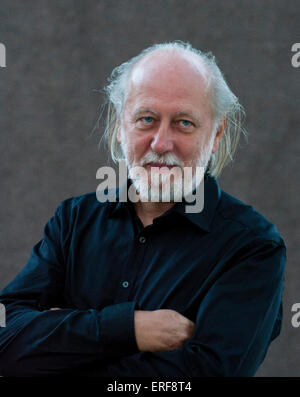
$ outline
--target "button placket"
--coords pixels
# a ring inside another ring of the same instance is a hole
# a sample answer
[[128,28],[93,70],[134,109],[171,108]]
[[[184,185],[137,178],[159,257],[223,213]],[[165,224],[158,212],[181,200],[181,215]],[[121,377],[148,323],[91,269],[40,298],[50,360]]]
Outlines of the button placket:
[[[131,295],[132,287],[133,289],[137,275],[139,272],[140,263],[142,263],[145,252],[147,240],[145,236],[141,235],[136,237],[135,244],[136,249],[134,246],[132,251],[128,262],[123,269],[120,281],[120,286],[117,293],[115,300],[117,302],[124,301],[128,300]],[[136,269],[134,273],[132,273],[134,268]]]

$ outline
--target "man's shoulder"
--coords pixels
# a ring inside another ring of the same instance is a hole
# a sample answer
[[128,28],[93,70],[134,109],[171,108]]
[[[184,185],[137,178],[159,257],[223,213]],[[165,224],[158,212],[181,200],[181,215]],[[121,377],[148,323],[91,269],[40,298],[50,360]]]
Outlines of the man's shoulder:
[[59,206],[58,206],[57,210],[67,214],[69,214],[80,211],[85,213],[86,216],[88,213],[92,213],[95,211],[104,210],[108,208],[110,202],[101,202],[97,199],[96,190],[91,192],[85,193],[80,195],[74,196],[69,197],[60,202]]
[[256,209],[251,205],[245,203],[237,198],[222,190],[220,202],[218,209],[218,213],[222,220],[231,223],[232,227],[239,228],[244,231],[248,231],[253,237],[271,241],[284,246],[284,241],[276,226]]

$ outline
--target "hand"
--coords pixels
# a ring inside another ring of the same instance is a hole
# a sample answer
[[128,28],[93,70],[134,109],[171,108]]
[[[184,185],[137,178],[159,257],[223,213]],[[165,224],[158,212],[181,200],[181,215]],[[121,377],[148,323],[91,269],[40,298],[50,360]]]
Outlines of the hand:
[[61,308],[56,307],[54,308],[50,308],[50,310],[60,310]]
[[140,351],[147,351],[154,352],[174,350],[179,348],[183,345],[185,341],[193,336],[195,329],[195,323],[194,323],[176,311],[168,309],[159,309],[161,310],[149,311],[136,310],[134,313],[134,319],[135,333],[137,345]]

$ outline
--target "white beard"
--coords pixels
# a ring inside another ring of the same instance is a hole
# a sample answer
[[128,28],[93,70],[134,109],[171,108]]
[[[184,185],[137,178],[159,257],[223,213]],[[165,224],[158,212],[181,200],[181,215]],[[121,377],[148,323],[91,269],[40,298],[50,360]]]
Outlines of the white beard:
[[[152,151],[146,153],[139,163],[133,161],[129,162],[129,153],[127,144],[122,143],[121,145],[128,169],[129,176],[132,181],[135,188],[139,195],[141,201],[162,202],[180,202],[183,198],[191,194],[200,184],[203,178],[205,170],[209,161],[211,154],[214,138],[214,133],[205,147],[201,151],[195,162],[196,166],[190,164],[190,172],[185,171],[184,163],[179,158],[171,153],[160,155]],[[161,163],[175,166],[171,169],[165,168],[158,169],[153,167],[148,171],[144,168],[145,172],[141,173],[137,172],[137,169],[151,162],[156,163]],[[196,173],[197,166],[198,168]]]

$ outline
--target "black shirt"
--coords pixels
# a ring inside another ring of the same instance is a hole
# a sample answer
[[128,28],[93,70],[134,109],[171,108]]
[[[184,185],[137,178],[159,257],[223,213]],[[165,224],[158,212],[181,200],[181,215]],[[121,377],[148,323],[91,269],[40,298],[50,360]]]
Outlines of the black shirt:
[[[81,374],[95,376],[253,376],[264,358],[270,342],[280,334],[282,315],[282,297],[285,261],[285,244],[274,225],[252,208],[221,190],[215,178],[206,175],[204,189],[204,210],[199,213],[185,213],[184,202],[176,203],[172,208],[153,220],[153,224],[144,228],[131,202],[98,202],[94,192],[64,200],[44,227],[44,238],[34,246],[28,264],[1,293],[0,298],[6,309],[6,327],[0,328],[0,374],[8,376]],[[134,330],[134,311],[139,310],[174,309],[197,324],[193,339],[188,339],[180,349],[158,353],[140,352],[137,347]],[[58,306],[63,310],[47,310]]]

